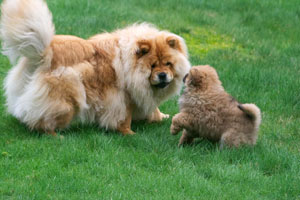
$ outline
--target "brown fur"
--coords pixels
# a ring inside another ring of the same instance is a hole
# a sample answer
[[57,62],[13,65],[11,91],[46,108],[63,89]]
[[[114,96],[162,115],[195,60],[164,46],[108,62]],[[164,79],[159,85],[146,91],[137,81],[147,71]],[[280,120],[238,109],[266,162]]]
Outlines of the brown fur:
[[42,0],[4,0],[1,6],[1,19],[0,23],[2,43],[4,52],[15,66],[9,71],[4,83],[7,106],[9,112],[32,129],[41,129],[47,133],[54,134],[56,129],[67,127],[75,117],[84,122],[95,123],[107,129],[117,130],[124,134],[133,134],[131,127],[131,120],[146,119],[151,122],[163,120],[169,116],[160,112],[158,107],[161,103],[179,92],[182,85],[181,80],[190,68],[185,42],[181,37],[166,31],[161,31],[151,25],[145,23],[137,24],[109,33],[98,34],[88,39],[83,39],[75,36],[65,35],[56,35],[52,19],[52,15],[47,6],[46,2]]
[[[99,100],[101,101],[105,101],[106,93],[118,90],[116,80],[116,75],[112,65],[112,61],[114,58],[114,47],[117,43],[113,40],[103,41],[90,41],[75,37],[76,36],[67,36],[62,35],[58,36],[55,36],[50,46],[53,53],[51,72],[60,66],[70,66],[80,73],[87,97],[87,104],[91,105],[92,107],[97,105]],[[45,78],[50,89],[49,96],[56,101],[61,101],[61,108],[57,110],[67,110],[66,112],[61,114],[50,121],[55,121],[53,124],[52,131],[58,128],[65,128],[78,112],[78,104],[76,100],[77,93],[74,87],[78,87],[74,83],[54,77]],[[130,128],[131,124],[131,109],[128,108],[128,113],[124,122],[120,122],[120,124],[116,129],[124,134],[133,134]],[[44,125],[43,129],[47,129],[45,123],[44,121],[43,125]]]
[[224,90],[216,72],[214,68],[207,66],[200,66],[192,67],[185,80],[186,87],[183,94],[180,99],[180,112],[172,118],[171,133],[175,134],[184,129],[182,136],[179,141],[179,145],[192,143],[193,139],[198,137],[205,138],[212,141],[221,141],[221,148],[225,144],[229,146],[233,146],[237,147],[243,144],[248,144],[253,145],[256,143],[258,128],[261,120],[260,111],[254,104],[240,104],[235,100]]
[[[105,101],[106,96],[106,92],[119,91],[116,80],[116,74],[112,66],[112,61],[114,58],[114,48],[118,45],[117,40],[109,38],[100,41],[95,39],[87,41],[73,36],[55,36],[54,40],[51,43],[51,48],[53,55],[51,70],[55,70],[59,66],[70,66],[80,72],[82,80],[87,96],[87,103],[92,106],[97,104],[100,96],[100,101]],[[151,66],[152,63],[157,63],[157,65],[152,71],[150,79],[159,73],[165,72],[173,76],[174,72],[168,61],[173,59],[171,55],[164,56],[165,52],[168,52],[168,45],[164,44],[160,44],[161,40],[157,41],[144,41],[139,43],[141,49],[141,53],[137,53],[137,58],[136,62],[144,62],[145,67]],[[58,82],[57,78],[49,78],[47,83],[51,89],[50,96],[57,101],[59,99],[64,102],[60,105],[69,110],[68,114],[61,114],[65,117],[59,117],[52,120],[56,121],[54,128],[62,128],[68,125],[71,120],[77,113],[76,91],[74,94],[72,83],[65,82],[65,80]],[[131,106],[132,102],[128,102],[127,115],[125,120],[120,122],[116,129],[124,134],[135,134],[131,130],[132,110]],[[156,108],[155,112],[149,116],[149,122],[159,121],[169,116],[160,113],[158,108]],[[129,95],[127,100],[130,101]],[[151,47],[153,51],[149,51]]]

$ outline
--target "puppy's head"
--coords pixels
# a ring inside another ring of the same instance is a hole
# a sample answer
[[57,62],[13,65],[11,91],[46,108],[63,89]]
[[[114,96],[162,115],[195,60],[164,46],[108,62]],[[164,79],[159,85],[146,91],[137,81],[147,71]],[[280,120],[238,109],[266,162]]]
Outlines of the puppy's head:
[[150,84],[153,88],[160,89],[165,88],[171,84],[175,79],[181,79],[184,75],[190,68],[189,64],[187,60],[187,52],[185,44],[182,38],[176,35],[166,32],[161,32],[153,38],[138,41],[138,48],[136,52],[137,63],[146,71],[148,71],[148,79]]
[[221,86],[221,82],[220,81],[217,73],[215,69],[212,67],[208,65],[202,65],[200,66],[196,66],[191,68],[190,72],[183,78],[183,82],[185,83],[186,87],[195,88],[203,90],[205,90],[210,87]]

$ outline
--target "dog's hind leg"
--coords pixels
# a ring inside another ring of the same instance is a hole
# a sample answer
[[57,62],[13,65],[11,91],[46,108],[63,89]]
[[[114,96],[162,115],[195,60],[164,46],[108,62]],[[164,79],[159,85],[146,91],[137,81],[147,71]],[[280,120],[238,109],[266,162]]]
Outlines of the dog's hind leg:
[[63,129],[67,127],[75,116],[76,112],[73,105],[63,100],[61,102],[58,98],[57,100],[59,103],[49,109],[41,119],[32,128],[42,131],[47,134],[49,135],[56,136],[56,130],[59,129]]
[[238,147],[242,144],[246,144],[247,143],[247,139],[245,135],[245,134],[238,132],[235,130],[229,129],[231,130],[227,130],[224,134],[223,133],[220,142],[220,149],[223,149],[225,146],[230,147]]
[[28,125],[31,129],[35,129],[43,131],[47,133],[53,134],[56,129],[61,129],[67,127],[75,115],[87,106],[86,103],[85,92],[78,74],[76,74],[72,68],[65,68],[63,67],[52,72],[41,72],[35,74],[32,81],[26,86],[24,94],[19,98],[16,104],[16,117]]
[[127,112],[125,120],[120,123],[119,124],[117,128],[117,130],[123,134],[124,135],[133,135],[136,133],[131,130],[132,114],[132,106],[128,105],[127,106],[126,110]]

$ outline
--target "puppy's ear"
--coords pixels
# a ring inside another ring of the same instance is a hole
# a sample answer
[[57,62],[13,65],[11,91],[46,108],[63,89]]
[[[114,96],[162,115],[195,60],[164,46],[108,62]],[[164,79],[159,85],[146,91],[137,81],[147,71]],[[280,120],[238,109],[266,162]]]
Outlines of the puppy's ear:
[[193,86],[199,87],[203,85],[203,81],[206,76],[206,74],[203,74],[196,69],[191,69],[190,72],[190,77],[189,84]]
[[138,42],[138,48],[136,52],[137,57],[140,58],[149,53],[149,52],[151,48],[151,46],[149,42],[145,41],[142,41]]
[[181,37],[172,35],[170,36],[168,36],[166,40],[167,44],[172,48],[179,51],[185,55],[187,58],[187,49],[186,45],[184,41]]

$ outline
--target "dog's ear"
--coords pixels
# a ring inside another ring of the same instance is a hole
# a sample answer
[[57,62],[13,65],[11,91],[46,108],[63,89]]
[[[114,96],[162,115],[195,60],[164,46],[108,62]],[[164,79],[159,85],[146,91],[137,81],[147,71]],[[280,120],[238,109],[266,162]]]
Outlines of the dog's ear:
[[179,42],[177,38],[174,36],[171,36],[167,37],[166,41],[167,43],[171,48],[179,50],[180,48]]
[[190,71],[190,77],[188,85],[189,84],[193,86],[199,87],[203,85],[203,80],[204,80],[206,76],[207,75],[200,72],[196,69],[193,69],[193,67]]
[[146,41],[142,41],[138,42],[138,49],[136,50],[136,54],[138,58],[140,58],[147,54],[150,51],[151,47],[150,43]]
[[181,37],[173,35],[169,36],[168,36],[166,40],[167,44],[172,48],[181,52],[182,53],[187,57],[187,49],[186,45],[184,41]]

